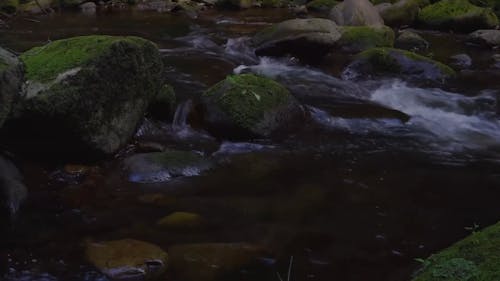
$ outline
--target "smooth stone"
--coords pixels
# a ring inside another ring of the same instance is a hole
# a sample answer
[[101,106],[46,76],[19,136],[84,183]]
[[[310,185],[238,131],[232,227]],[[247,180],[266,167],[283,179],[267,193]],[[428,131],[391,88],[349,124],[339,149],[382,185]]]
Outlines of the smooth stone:
[[382,26],[384,25],[384,21],[375,7],[370,1],[366,0],[346,0],[338,4],[331,10],[330,14],[330,18],[335,22],[340,25],[353,26],[363,26],[367,25]]

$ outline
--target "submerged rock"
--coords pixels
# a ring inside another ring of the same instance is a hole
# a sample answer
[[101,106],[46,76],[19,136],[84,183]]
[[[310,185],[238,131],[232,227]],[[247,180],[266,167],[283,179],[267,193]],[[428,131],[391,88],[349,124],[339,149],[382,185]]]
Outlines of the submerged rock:
[[451,56],[452,61],[451,65],[452,65],[460,69],[465,69],[470,67],[471,65],[472,67],[472,58],[466,54],[456,54],[458,55]]
[[380,26],[385,24],[377,9],[373,5],[370,1],[366,0],[346,0],[340,3],[333,8],[330,13],[330,18],[338,24],[340,25],[355,26],[371,25]]
[[293,120],[298,119],[304,114],[301,107],[296,100],[285,87],[271,79],[250,74],[230,75],[224,80],[211,87],[202,97],[202,103],[204,110],[204,119],[212,131],[219,133],[225,136],[234,137],[251,135],[260,136],[269,136],[277,131],[289,128]]
[[0,11],[8,14],[12,14],[16,12],[18,10],[19,6],[19,0],[3,0],[1,1],[0,2]]
[[4,122],[7,118],[10,113],[14,101],[18,98],[21,87],[23,80],[23,69],[22,65],[16,56],[8,51],[0,47],[0,128],[2,127]]
[[44,46],[31,49],[20,56],[26,67],[26,83],[20,106],[16,112],[16,126],[27,132],[33,131],[56,142],[72,144],[72,150],[77,148],[104,153],[114,153],[132,137],[150,102],[159,92],[161,85],[161,74],[163,66],[157,48],[152,42],[136,37],[90,36],[81,36],[52,42]]
[[244,243],[207,243],[203,244],[189,244],[172,246],[169,250],[171,263],[174,274],[182,280],[193,281],[211,281],[218,280],[223,275],[238,273],[243,267],[250,264],[255,261],[258,257],[264,253],[262,249],[253,245]]
[[168,258],[167,253],[157,246],[153,244],[146,242],[130,239],[117,240],[104,242],[90,242],[86,243],[85,255],[87,260],[104,274],[114,280],[149,280],[160,275],[166,270]]
[[468,40],[475,43],[490,47],[500,47],[500,30],[495,30],[491,29],[493,30],[478,30],[470,34]]
[[175,212],[161,219],[156,224],[161,227],[173,229],[187,229],[196,228],[200,227],[203,223],[203,218],[199,214],[186,212]]
[[413,281],[429,281],[452,280],[456,281],[467,280],[498,280],[500,276],[500,267],[497,266],[500,264],[500,222],[494,225],[472,234],[451,246],[431,256],[423,262],[423,267],[416,275]]
[[274,25],[259,32],[253,37],[252,42],[256,49],[256,54],[260,56],[278,56],[288,54],[300,57],[320,57],[324,55],[334,47],[336,42],[340,39],[341,35],[339,28],[334,22],[326,19],[314,18],[308,19],[294,19],[285,21]]
[[196,176],[209,169],[213,166],[212,162],[199,154],[187,151],[166,151],[164,152],[143,153],[131,156],[124,160],[124,166],[128,173],[128,178],[130,182],[147,183],[155,183],[168,181],[175,177],[188,176]]
[[337,42],[337,46],[341,49],[345,51],[352,52],[358,52],[377,47],[392,47],[394,43],[395,36],[393,30],[386,26],[343,26],[341,30],[342,34],[341,39]]
[[427,27],[444,30],[472,31],[480,29],[484,29],[493,28],[500,23],[493,10],[472,5],[468,0],[442,0],[426,7],[419,13],[418,18],[419,23]]
[[390,48],[377,48],[365,51],[358,55],[356,60],[349,65],[344,71],[343,76],[350,78],[355,78],[367,76],[394,75],[398,75],[408,76],[420,79],[439,81],[455,76],[455,71],[448,66],[423,56],[407,51]]
[[9,216],[15,215],[15,214],[19,209],[22,203],[27,197],[28,191],[26,187],[23,182],[23,178],[21,174],[14,164],[8,160],[0,156],[0,215],[5,213]]
[[429,47],[429,43],[417,33],[411,31],[405,30],[400,33],[395,42],[395,47],[398,48],[407,50],[412,51],[424,51],[428,49]]

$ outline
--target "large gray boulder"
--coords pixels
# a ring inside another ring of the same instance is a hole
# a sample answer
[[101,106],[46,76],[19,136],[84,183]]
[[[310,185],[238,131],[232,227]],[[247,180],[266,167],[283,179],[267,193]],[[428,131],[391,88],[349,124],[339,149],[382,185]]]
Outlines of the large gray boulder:
[[346,0],[338,4],[331,10],[330,14],[330,18],[338,24],[340,25],[357,26],[369,25],[380,26],[384,25],[384,21],[380,15],[378,11],[370,1],[366,0]]
[[332,20],[317,18],[312,18],[308,19],[294,19],[285,21],[274,25],[259,32],[253,37],[252,42],[256,49],[256,55],[277,56],[285,54],[290,54],[301,57],[311,57],[322,56],[335,46],[336,42],[340,39],[341,35],[340,28]]
[[424,5],[429,2],[425,0],[400,0],[394,4],[386,3],[378,5],[377,4],[377,8],[386,25],[390,26],[394,26],[411,25],[415,20],[420,10],[420,7]]
[[19,95],[23,79],[23,69],[22,65],[16,56],[8,51],[0,47],[0,129],[7,118],[11,110],[13,102]]
[[[14,123],[21,124],[22,131],[35,131],[54,141],[70,143],[71,147],[80,148],[84,151],[89,151],[110,154],[115,152],[128,142],[133,135],[150,102],[159,92],[162,85],[161,76],[163,65],[156,45],[144,39],[136,37],[82,36],[52,42],[44,46],[31,49],[20,56],[26,67],[26,81],[19,107],[15,110]],[[46,135],[58,133],[57,136]]]

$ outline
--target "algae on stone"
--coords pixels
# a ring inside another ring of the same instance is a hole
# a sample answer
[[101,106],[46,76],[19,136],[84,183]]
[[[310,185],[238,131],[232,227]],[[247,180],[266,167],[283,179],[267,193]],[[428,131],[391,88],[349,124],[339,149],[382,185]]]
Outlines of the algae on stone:
[[431,256],[423,262],[423,268],[417,274],[413,281],[485,281],[500,280],[500,243],[500,223],[499,223],[472,234],[462,240],[443,250]]
[[499,24],[499,21],[492,9],[479,7],[471,4],[468,0],[443,0],[426,7],[418,14],[418,21],[423,25],[432,28],[447,30],[472,31],[479,29],[484,29],[493,28]]
[[348,51],[357,52],[372,48],[379,47],[392,47],[394,43],[394,39],[395,35],[392,29],[386,26],[379,27],[377,26],[373,27],[369,26],[345,26],[341,28],[342,35],[337,44],[340,48]]

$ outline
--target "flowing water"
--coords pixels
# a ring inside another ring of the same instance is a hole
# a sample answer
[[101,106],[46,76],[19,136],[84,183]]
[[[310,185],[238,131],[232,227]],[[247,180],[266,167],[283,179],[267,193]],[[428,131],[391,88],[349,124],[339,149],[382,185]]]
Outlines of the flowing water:
[[[144,119],[132,144],[115,157],[90,164],[85,174],[69,174],[63,168],[65,164],[80,164],[77,159],[70,163],[55,159],[43,159],[22,155],[14,159],[23,172],[30,194],[28,200],[14,220],[0,230],[0,275],[5,280],[108,280],[84,261],[82,246],[85,239],[103,240],[125,238],[133,238],[152,242],[166,249],[175,244],[209,242],[249,242],[264,246],[270,254],[261,257],[259,263],[243,269],[227,280],[279,280],[278,274],[286,277],[291,256],[294,260],[289,280],[409,280],[420,264],[414,259],[424,257],[447,246],[470,233],[470,226],[484,227],[500,220],[500,124],[498,100],[500,86],[498,71],[489,60],[491,53],[463,44],[460,38],[426,34],[433,46],[433,55],[446,62],[453,54],[468,53],[475,63],[462,79],[442,87],[393,79],[370,81],[351,81],[340,74],[347,60],[333,54],[317,65],[306,65],[292,58],[257,58],[248,43],[250,35],[269,24],[293,17],[287,10],[249,10],[242,12],[208,12],[195,19],[178,15],[125,11],[88,16],[75,14],[59,14],[49,17],[21,18],[9,23],[11,28],[0,31],[0,43],[18,52],[54,39],[87,34],[138,35],[158,43],[167,69],[164,77],[175,89],[180,103],[171,122]],[[304,105],[311,118],[291,134],[278,138],[235,141],[216,138],[204,131],[198,120],[196,104],[202,92],[229,74],[249,72],[269,76],[283,83]],[[208,171],[197,170],[195,177],[177,177],[162,183],[139,183],[129,180],[122,164],[124,158],[138,151],[159,148],[194,151],[211,159],[217,164]],[[193,231],[168,231],[154,227],[156,220],[174,211],[190,211],[200,213],[214,227]],[[144,195],[157,193],[176,199],[165,205],[145,204],[137,199]],[[167,280],[179,280],[173,275]]]

